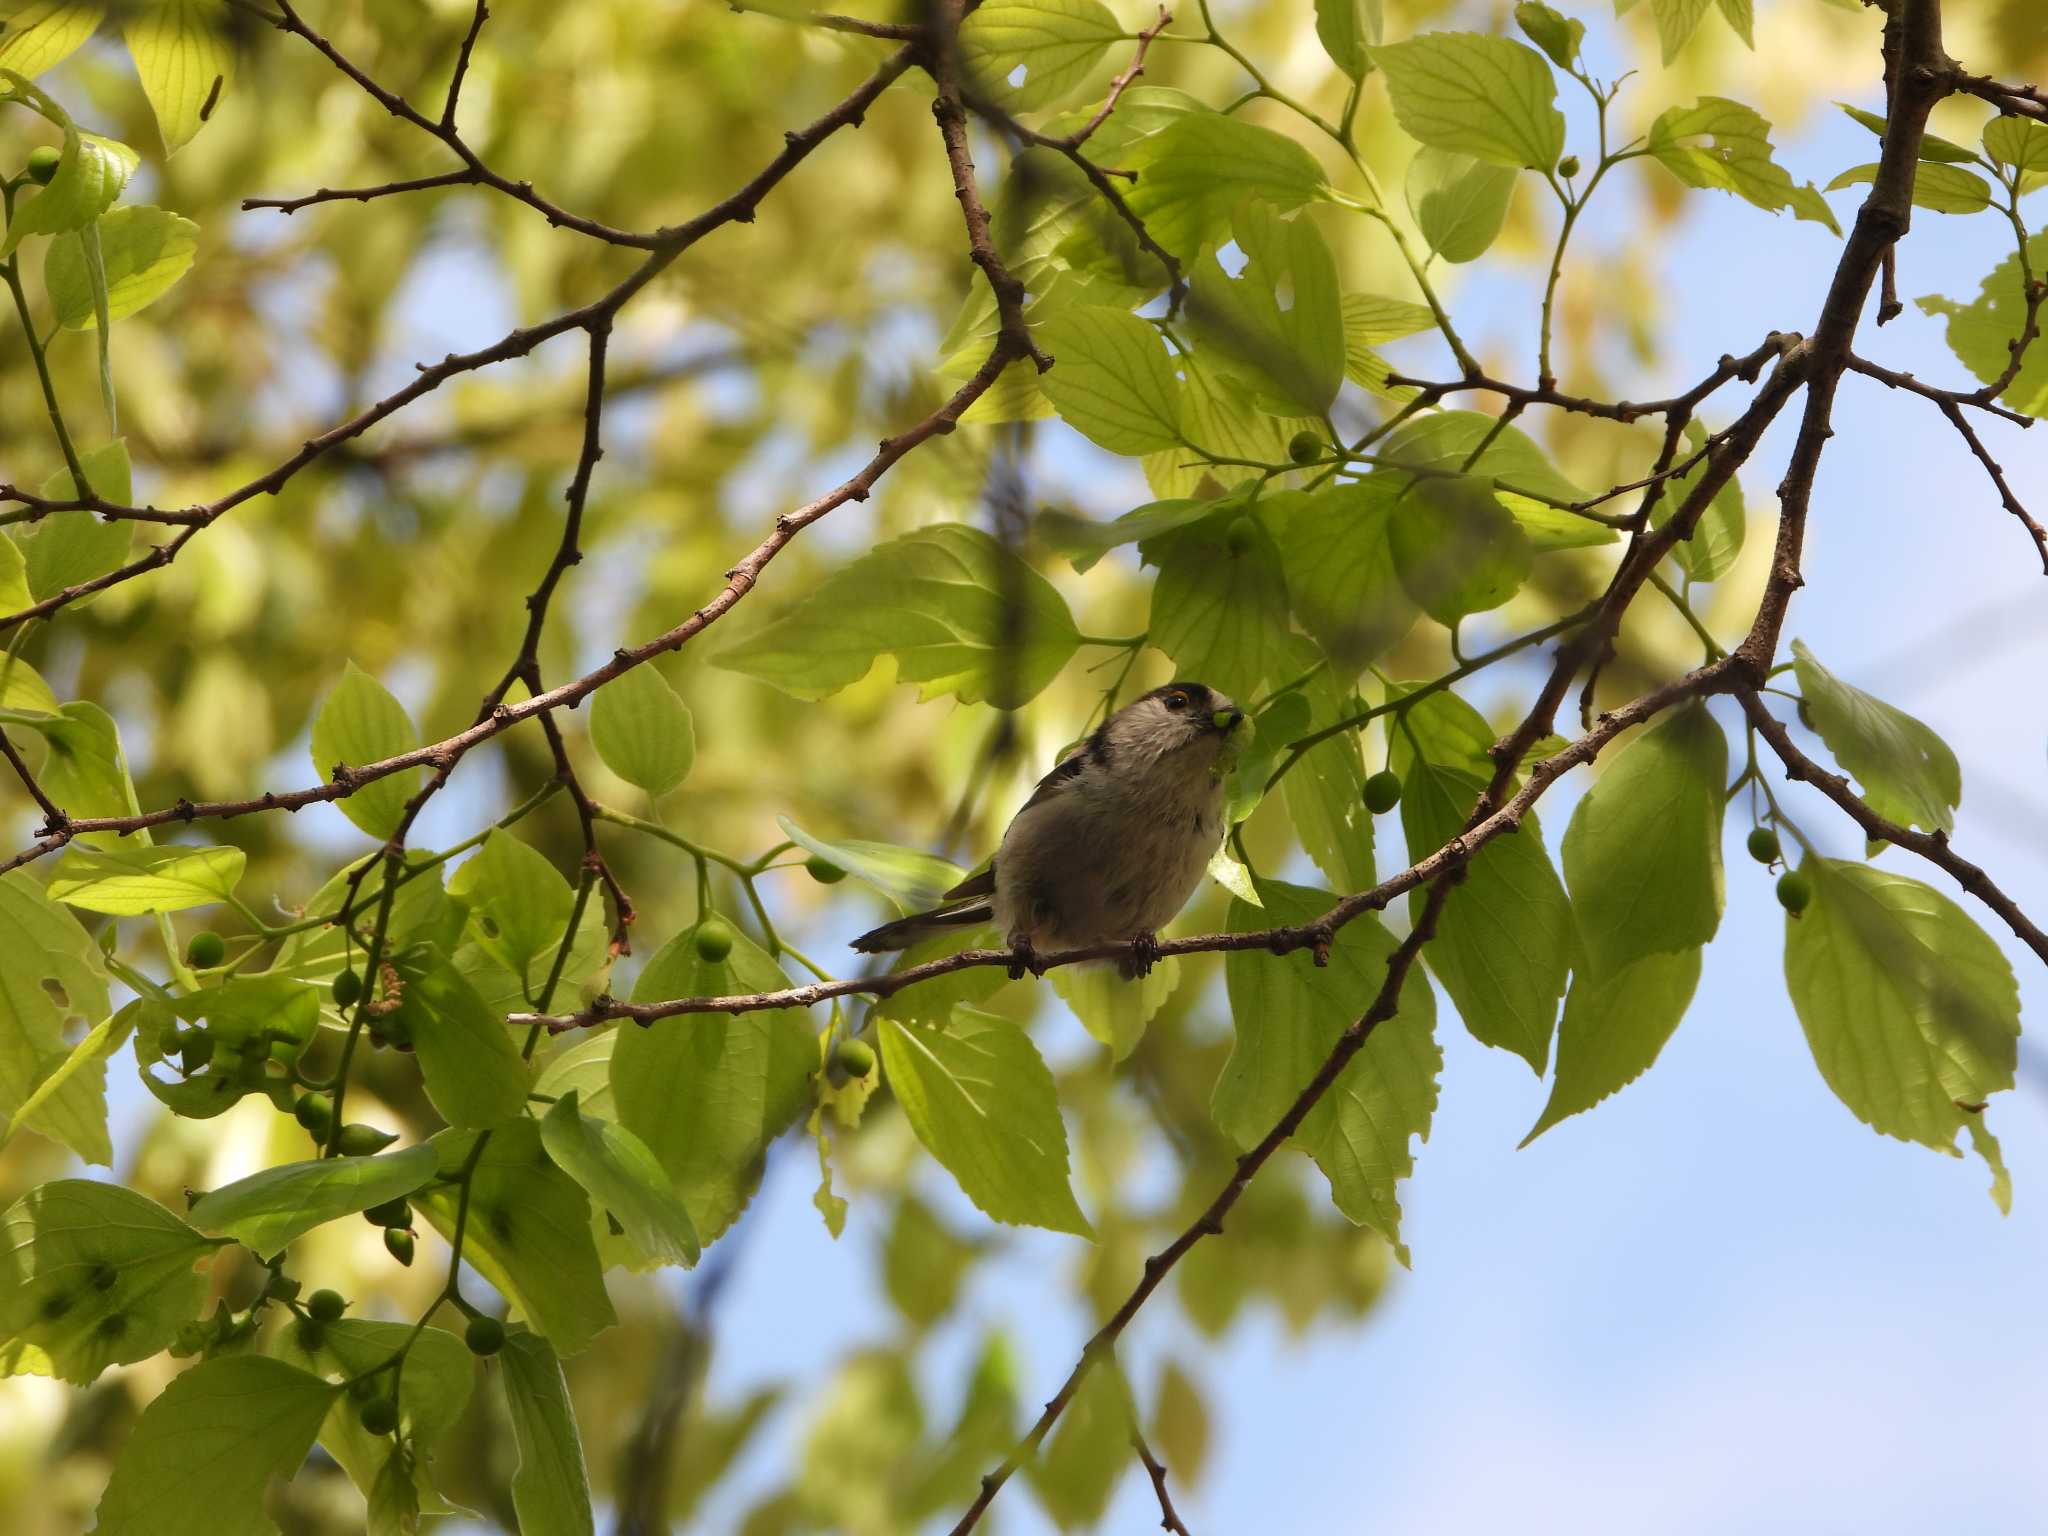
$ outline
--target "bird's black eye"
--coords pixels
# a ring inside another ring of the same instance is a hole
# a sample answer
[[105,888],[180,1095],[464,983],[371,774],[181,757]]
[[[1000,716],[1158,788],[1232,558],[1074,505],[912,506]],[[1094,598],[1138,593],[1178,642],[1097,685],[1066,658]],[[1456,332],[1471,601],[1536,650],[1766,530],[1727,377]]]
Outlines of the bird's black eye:
[[1185,693],[1173,692],[1164,696],[1163,702],[1169,710],[1178,711],[1185,709],[1188,703],[1188,697]]

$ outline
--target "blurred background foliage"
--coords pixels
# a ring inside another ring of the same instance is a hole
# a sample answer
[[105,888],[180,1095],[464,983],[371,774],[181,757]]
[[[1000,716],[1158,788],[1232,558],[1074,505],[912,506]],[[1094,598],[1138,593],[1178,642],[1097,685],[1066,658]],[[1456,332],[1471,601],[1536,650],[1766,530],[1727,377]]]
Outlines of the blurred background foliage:
[[[394,688],[431,740],[464,726],[520,639],[522,603],[552,554],[581,427],[582,354],[571,338],[455,383],[210,528],[174,565],[37,627],[22,651],[64,697],[101,700],[118,718],[144,806],[307,783],[310,712],[350,659]],[[84,123],[145,150],[129,201],[152,201],[200,225],[197,266],[169,298],[117,329],[114,358],[140,501],[173,506],[221,495],[438,358],[598,295],[634,260],[479,189],[244,214],[239,199],[434,173],[447,159],[304,46],[250,19],[238,78],[204,134],[167,162],[126,54],[103,36],[42,81]],[[612,409],[578,569],[546,632],[542,666],[555,682],[679,621],[766,528],[944,398],[935,352],[971,277],[925,88],[911,75],[739,224],[705,239],[624,313],[613,346]],[[685,1524],[763,1425],[793,1415],[802,1450],[759,1494],[747,1531],[901,1532],[959,1505],[1025,1421],[1028,1397],[998,1334],[935,1394],[919,1355],[973,1265],[1004,1263],[1006,1248],[961,1206],[926,1204],[923,1161],[898,1112],[883,1101],[838,1149],[838,1193],[893,1211],[874,1259],[901,1320],[895,1339],[738,1402],[699,1393],[707,1351],[748,1348],[716,1331],[717,1251],[678,1286],[613,1275],[622,1320],[569,1368],[594,1483],[636,1531]],[[497,0],[464,97],[464,133],[490,164],[576,211],[632,229],[679,221],[725,195],[862,77],[888,47],[703,0]],[[999,719],[991,708],[921,703],[884,668],[816,706],[707,665],[701,644],[659,664],[696,716],[698,764],[662,814],[694,839],[748,856],[781,840],[775,820],[937,849]],[[1228,1037],[1214,957],[1200,955],[1121,1071],[1064,1019],[1045,1021],[1098,1244],[1077,1249],[1056,1304],[1095,1319],[1123,1297],[1144,1258],[1227,1179],[1231,1155],[1207,1108]],[[1255,1184],[1223,1241],[1202,1244],[1177,1275],[1171,1301],[1203,1335],[1270,1307],[1294,1326],[1366,1314],[1389,1279],[1386,1244],[1337,1216],[1305,1161],[1289,1159]],[[1642,76],[1620,98],[1630,132],[1671,101],[1728,89],[1788,132],[1838,94],[1870,99],[1876,27],[1856,6],[1769,0],[1755,53],[1715,18],[1668,69],[1646,5],[1613,26]],[[26,1536],[81,1530],[135,1414],[175,1368],[161,1357],[75,1393],[38,1378],[0,1380],[0,1528]],[[1640,399],[1668,377],[1656,255],[1684,215],[1671,178],[1629,167],[1636,238],[1584,248],[1565,283],[1559,338],[1566,387]],[[979,521],[998,427],[935,440],[795,544],[715,643],[749,631],[871,544],[937,520]],[[131,1093],[116,1135],[119,1176],[178,1210],[182,1193],[298,1153],[291,1126],[259,1107],[181,1123]],[[437,101],[471,12],[466,0],[315,0],[308,17],[381,82],[420,102]],[[1094,708],[1108,679],[1087,651],[1023,716],[946,853],[978,859],[1034,776]],[[245,887],[293,910],[368,842],[326,807],[228,824],[250,861]],[[1086,1523],[1135,1466],[1114,1426],[1126,1403],[1096,1393],[1068,1414],[1032,1482],[1057,1520]],[[551,774],[539,732],[517,729],[471,755],[414,840],[441,847],[468,836]],[[1217,22],[1285,88],[1332,115],[1343,101],[1304,0],[1218,4]],[[434,1261],[397,1269],[368,1225],[339,1221],[308,1236],[303,1267],[374,1315],[414,1316],[433,1290]],[[1150,498],[1131,470],[1048,425],[1025,448],[1028,500],[1114,516]],[[614,835],[606,851],[641,913],[613,990],[696,910],[689,862],[658,841]],[[1977,0],[1949,7],[1950,52],[2003,76],[2048,74],[2048,13],[2034,0]],[[1158,1451],[1181,1479],[1204,1474],[1208,1411],[1199,1361],[1170,1361],[1129,1383]],[[447,1495],[508,1528],[509,1433],[483,1392],[436,1458]],[[61,467],[25,348],[0,339],[0,466],[25,486]],[[768,876],[777,924],[806,948],[869,918],[873,898],[796,873]],[[1090,635],[1142,629],[1149,576],[1115,558],[1082,577],[1044,561]],[[1554,416],[1545,446],[1587,486],[1636,472],[1643,433]],[[359,1530],[362,1503],[336,1468],[312,1468],[281,1496],[287,1531]],[[1410,296],[1392,252],[1363,219],[1323,219],[1347,288]],[[1157,48],[1145,77],[1220,103],[1245,83],[1214,49]],[[430,1124],[410,1061],[380,1052],[362,1068],[374,1117]],[[1541,273],[1552,215],[1525,185],[1491,259]],[[1629,690],[1684,642],[1661,613],[1630,629],[1609,686]],[[1433,26],[1506,27],[1508,4],[1390,4],[1389,36]],[[0,1204],[66,1168],[63,1151],[30,1135],[0,1151]],[[91,342],[67,334],[54,348],[59,388],[84,422],[97,395]],[[1359,140],[1391,186],[1411,149],[1370,87]],[[1591,594],[1594,567],[1556,557],[1520,601],[1532,613]],[[558,798],[523,833],[566,872],[581,856],[574,815]],[[644,813],[636,792],[605,773],[570,716],[571,746],[597,797]],[[1519,377],[1525,329],[1467,332],[1481,360]],[[1442,671],[1441,632],[1429,627],[1389,660],[1395,676]],[[17,166],[48,128],[21,111],[0,118],[0,162]],[[10,780],[0,786],[0,820],[23,845],[38,817]],[[1023,1017],[1047,992],[1015,987],[990,1004]],[[1251,846],[1281,857],[1285,823],[1252,824]],[[1210,887],[1189,924],[1221,927],[1222,895]],[[976,159],[992,181],[1007,156],[981,135]],[[1288,114],[1254,102],[1251,119],[1293,134]],[[1163,681],[1166,659],[1147,652],[1132,683]],[[1756,584],[1728,581],[1719,600],[1746,606]],[[1134,30],[1152,17],[1132,0],[1111,3]],[[738,891],[720,887],[719,906],[747,922]],[[1759,245],[1793,236],[1758,216]]]

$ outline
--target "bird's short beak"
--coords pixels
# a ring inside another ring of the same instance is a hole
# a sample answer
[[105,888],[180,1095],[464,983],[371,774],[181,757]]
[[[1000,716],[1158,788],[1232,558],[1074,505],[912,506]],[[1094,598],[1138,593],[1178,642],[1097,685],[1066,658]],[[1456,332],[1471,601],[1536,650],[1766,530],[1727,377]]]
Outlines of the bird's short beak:
[[1243,710],[1233,708],[1216,711],[1212,716],[1212,727],[1221,734],[1227,735],[1234,731],[1244,718]]

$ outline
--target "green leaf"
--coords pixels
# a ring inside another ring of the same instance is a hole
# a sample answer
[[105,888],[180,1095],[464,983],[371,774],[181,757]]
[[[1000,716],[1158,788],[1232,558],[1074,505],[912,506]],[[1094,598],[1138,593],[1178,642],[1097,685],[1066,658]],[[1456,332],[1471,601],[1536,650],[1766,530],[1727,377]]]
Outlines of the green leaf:
[[271,1528],[263,1506],[271,1481],[295,1473],[313,1444],[321,1423],[340,1395],[340,1388],[286,1363],[257,1354],[210,1359],[177,1377],[145,1410],[118,1458],[98,1509],[97,1536],[239,1536]]
[[[38,601],[116,569],[127,558],[135,524],[126,520],[104,521],[90,511],[75,510],[52,514],[21,541],[29,591]],[[125,440],[117,439],[81,455],[91,493],[109,502],[128,504],[131,500],[131,471]],[[68,469],[59,471],[44,482],[40,492],[49,499],[74,499],[83,494]]]
[[1234,826],[1250,817],[1263,799],[1266,783],[1286,753],[1287,743],[1306,733],[1312,708],[1302,688],[1297,687],[1270,700],[1256,715],[1246,720],[1233,744],[1234,760],[1227,774],[1225,812],[1226,826]]
[[68,1019],[97,1022],[111,1009],[104,964],[98,947],[70,913],[52,902],[26,873],[15,871],[0,876],[0,954],[8,957],[0,969],[0,1116],[15,1116],[32,1097],[42,1082],[63,1065],[69,1053],[63,1034]]
[[1425,145],[1411,161],[1404,182],[1405,199],[1430,251],[1451,263],[1469,262],[1486,252],[1502,229],[1519,172],[1516,168],[1488,162],[1458,152]]
[[1711,0],[1652,0],[1652,7],[1660,40],[1663,62],[1667,67],[1674,61],[1710,8]]
[[[1923,313],[1947,318],[1946,338],[1952,351],[1980,382],[1987,383],[2002,377],[2011,357],[2011,345],[2021,335],[2028,310],[2018,252],[2006,256],[1984,279],[1977,299],[1966,305],[1934,295],[1916,300]],[[2030,415],[2048,414],[2048,348],[2029,347],[2020,370],[1999,398],[2014,410]],[[2048,231],[2032,235],[2027,246],[2033,273],[2048,271]]]
[[1674,711],[1634,738],[1578,804],[1562,843],[1564,873],[1585,952],[1594,971],[1611,977],[1644,956],[1698,947],[1709,941],[1717,929],[1723,902],[1721,835],[1727,748],[1725,738],[1704,705],[1695,703]]
[[[687,1207],[700,1241],[710,1243],[734,1221],[757,1186],[766,1149],[807,1107],[819,1052],[804,1013],[798,1009],[681,1016],[622,1033],[611,1057],[611,1085],[620,1123],[640,1137],[658,1158]],[[634,986],[634,1000],[751,993],[786,988],[790,983],[780,967],[743,933],[733,932],[731,950],[721,961],[706,961],[696,952],[696,928],[679,934],[657,952]]]
[[[1191,353],[1182,357],[1181,421],[1183,438],[1200,445],[1200,453],[1276,464],[1288,462],[1288,445],[1295,432],[1323,429],[1320,422],[1307,418],[1275,415],[1261,405],[1255,389],[1229,374],[1213,359]],[[1187,448],[1172,448],[1146,456],[1145,473],[1154,493],[1165,497],[1214,496],[1220,488],[1215,474],[1243,475],[1242,467],[1210,466]],[[1257,487],[1240,481],[1238,488],[1247,495]]]
[[546,1339],[520,1329],[510,1332],[499,1357],[519,1462],[512,1480],[512,1498],[521,1529],[551,1536],[591,1536],[595,1529],[583,1452],[560,1361]]
[[1086,1237],[1094,1235],[1069,1186],[1067,1139],[1052,1076],[1024,1031],[1006,1019],[963,1006],[955,1009],[947,1029],[924,1028],[884,1017],[878,1025],[884,1075],[917,1136],[979,1209],[997,1221],[1036,1226]]
[[[1394,726],[1389,731],[1389,767],[1399,776],[1406,776],[1417,759],[1489,782],[1495,769],[1490,750],[1500,735],[1477,709],[1447,688],[1405,704]],[[1396,702],[1417,691],[1423,684],[1395,682],[1388,688],[1388,702]]]
[[1348,341],[1369,346],[1393,341],[1435,329],[1433,312],[1425,305],[1368,294],[1348,293],[1343,296],[1342,307]]
[[[389,691],[350,661],[339,684],[323,700],[311,726],[310,753],[316,771],[330,779],[338,767],[359,768],[419,747],[418,732],[403,707]],[[419,788],[421,769],[410,767],[361,786],[336,804],[350,821],[374,838],[387,839],[399,825],[407,801]]]
[[[1531,812],[1519,832],[1497,837],[1480,850],[1445,903],[1434,938],[1422,953],[1470,1032],[1479,1041],[1520,1055],[1539,1076],[1544,1072],[1575,943],[1572,908]],[[1488,781],[1468,770],[1422,759],[1406,767],[1400,813],[1411,864],[1433,853],[1461,832]],[[1420,889],[1410,895],[1411,913],[1419,914],[1428,896]]]
[[1971,1108],[2014,1083],[2020,1003],[2011,967],[1996,944],[1959,907],[1925,884],[1874,866],[1808,857],[1800,867],[1813,881],[1813,899],[1802,915],[1787,916],[1785,961],[1788,989],[1817,1064],[1830,1087],[1858,1118],[1882,1133],[1956,1154],[1955,1135],[1979,1117]]
[[[0,658],[0,708],[11,709],[33,708],[54,713],[56,701],[44,684],[38,694],[31,690],[41,681],[27,663],[10,654]],[[14,537],[0,537],[0,613],[12,614],[31,605],[33,600],[27,581],[25,557]],[[18,695],[34,702],[21,702]]]
[[1026,1476],[1045,1509],[1060,1530],[1091,1529],[1100,1524],[1118,1484],[1131,1471],[1132,1399],[1115,1358],[1105,1358],[1081,1380],[1053,1434],[1027,1465]]
[[503,1017],[487,1005],[472,984],[444,957],[427,945],[403,951],[392,958],[403,987],[401,1007],[394,1016],[410,1035],[428,1098],[449,1125],[485,1128],[523,1112],[531,1074]]
[[1111,44],[1127,35],[1113,14],[1095,0],[991,0],[968,17],[960,28],[960,51],[972,91],[1011,113],[1048,107],[1073,94],[1095,68]]
[[321,993],[312,987],[285,976],[233,977],[217,985],[178,995],[169,1002],[177,1017],[192,1023],[204,1021],[217,1046],[212,1060],[205,1071],[165,1082],[150,1071],[164,1060],[167,1019],[154,1024],[147,1018],[138,1023],[135,1052],[139,1073],[150,1092],[182,1117],[200,1119],[219,1115],[270,1080],[246,1081],[238,1074],[233,1057],[265,1055],[274,1041],[303,1048],[318,1026]]
[[[1376,919],[1364,916],[1337,930],[1327,966],[1318,968],[1305,950],[1278,957],[1264,951],[1229,951],[1224,965],[1236,1039],[1213,1092],[1212,1114],[1218,1126],[1240,1150],[1255,1146],[1285,1114],[1348,1027],[1366,1012],[1384,983],[1395,940]],[[1419,970],[1405,978],[1395,1014],[1381,1022],[1296,1132],[1296,1139],[1324,1171],[1341,1212],[1385,1236],[1405,1265],[1409,1254],[1399,1235],[1398,1181],[1412,1172],[1411,1137],[1427,1140],[1442,1057],[1434,1038],[1434,1000]],[[1240,932],[1313,921],[1335,904],[1335,896],[1313,889],[1262,880],[1263,908],[1232,900],[1227,930]]]
[[905,1317],[920,1327],[931,1327],[949,1312],[980,1251],[979,1246],[951,1232],[916,1195],[907,1194],[899,1201],[882,1254],[883,1282],[890,1300]]
[[600,689],[593,699],[590,726],[591,741],[607,768],[656,799],[678,786],[688,774],[694,762],[695,742],[691,713],[671,686],[650,664],[629,670]]
[[[1991,188],[1982,176],[1959,166],[1923,162],[1916,169],[1912,194],[1913,204],[1931,211],[1954,215],[1975,213],[1991,206]],[[1852,186],[1874,184],[1878,168],[1877,163],[1854,166],[1840,173],[1828,183],[1825,190],[1833,191]]]
[[212,1235],[233,1237],[267,1260],[303,1234],[324,1223],[411,1194],[436,1176],[435,1150],[423,1144],[383,1155],[306,1161],[273,1167],[210,1191],[191,1206],[190,1225]]
[[1179,958],[1167,955],[1142,978],[1126,980],[1111,966],[1084,965],[1064,967],[1051,973],[1048,978],[1056,994],[1068,1005],[1092,1037],[1109,1049],[1112,1062],[1124,1061],[1142,1038],[1146,1027],[1180,983]]
[[1128,156],[1124,167],[1138,172],[1137,181],[1126,194],[1126,202],[1162,246],[1187,262],[1222,234],[1239,205],[1248,197],[1259,197],[1284,213],[1321,196],[1326,181],[1316,160],[1301,144],[1276,132],[1213,111],[1183,115]]
[[551,1159],[622,1225],[625,1235],[644,1253],[665,1263],[694,1264],[699,1256],[699,1242],[689,1214],[655,1155],[640,1138],[619,1124],[600,1118],[587,1118],[579,1111],[577,1090],[572,1089],[552,1107],[541,1123],[541,1140]]
[[886,543],[837,572],[791,612],[716,656],[717,665],[758,678],[798,698],[821,699],[863,678],[881,654],[895,657],[899,681],[920,684],[921,699],[951,692],[963,702],[1015,707],[1037,695],[1063,667],[1080,642],[1065,602],[1046,580],[978,528],[940,523]]
[[1175,446],[1180,442],[1180,387],[1159,333],[1145,321],[1125,311],[1098,306],[1085,306],[1057,313],[1038,328],[1041,341],[1055,356],[1055,368],[1042,379],[1044,391],[1066,422],[1105,449],[1128,454]]
[[[1311,748],[1282,782],[1286,807],[1304,852],[1340,891],[1365,890],[1375,883],[1373,818],[1362,802],[1364,772],[1358,734],[1348,730]],[[1327,667],[1300,690],[1312,705],[1308,727],[1321,730],[1356,712],[1354,694]],[[1305,672],[1319,658],[1313,647],[1302,641],[1294,658]]]
[[123,26],[125,40],[158,123],[167,157],[186,144],[212,115],[235,70],[230,0],[155,0],[139,9]]
[[[99,705],[83,701],[62,704],[56,716],[33,726],[44,736],[48,751],[40,776],[44,790],[54,802],[74,816],[128,815],[138,809],[115,722]],[[116,834],[88,834],[77,840],[93,846],[119,846]]]
[[[471,1177],[464,1258],[564,1355],[580,1352],[598,1333],[616,1322],[591,1234],[589,1204],[581,1188],[554,1166],[542,1149],[539,1123],[522,1117],[483,1132],[450,1129],[431,1139],[443,1176],[454,1176],[469,1161],[479,1135],[490,1136]],[[435,1185],[415,1194],[413,1204],[444,1237],[452,1236],[461,1192],[453,1185]]]
[[1794,185],[1789,174],[1772,159],[1768,122],[1751,108],[1724,98],[1702,97],[1692,108],[1670,107],[1653,122],[1648,138],[1648,151],[1685,185],[1727,191],[1769,212],[1790,208],[1797,218],[1817,221],[1839,235],[1841,230],[1826,202],[1810,184]]
[[1336,663],[1352,676],[1399,641],[1413,625],[1418,613],[1395,568],[1391,526],[1407,477],[1377,473],[1359,481],[1268,499],[1266,515],[1280,549],[1285,583],[1296,617]]
[[1424,145],[1466,154],[1500,165],[1550,171],[1564,151],[1565,119],[1555,106],[1555,80],[1547,61],[1533,49],[1508,39],[1469,33],[1435,32],[1369,50],[1371,58],[1385,73],[1396,118],[1402,129]]
[[1341,304],[1334,261],[1319,231],[1305,215],[1283,220],[1268,204],[1253,200],[1238,208],[1232,224],[1233,238],[1247,260],[1239,278],[1227,277],[1212,255],[1193,267],[1186,319],[1201,355],[1252,388],[1261,404],[1277,412],[1322,417],[1329,409],[1343,378],[1345,358]]
[[1716,0],[1716,6],[1731,28],[1747,48],[1754,49],[1754,23],[1753,0]]
[[948,860],[892,844],[854,839],[830,841],[806,832],[785,815],[776,818],[785,835],[811,854],[857,878],[888,898],[901,914],[937,906],[945,892],[960,882],[966,871]]
[[1959,762],[1944,741],[1921,721],[1844,682],[1823,668],[1802,641],[1793,641],[1796,676],[1813,725],[1844,770],[1855,777],[1870,808],[1890,820],[1944,834],[1952,831],[1962,791]]
[[109,1134],[105,1061],[125,1046],[145,1006],[138,1000],[97,1025],[37,1083],[0,1136],[0,1148],[18,1131],[29,1128],[66,1146],[87,1163],[112,1167],[113,1152]]
[[153,1200],[118,1185],[59,1179],[39,1186],[13,1203],[0,1218],[0,1375],[31,1371],[85,1386],[109,1366],[142,1360],[166,1347],[182,1324],[198,1317],[209,1291],[209,1277],[197,1267],[217,1246]]
[[30,236],[60,234],[90,225],[111,206],[140,160],[132,149],[113,140],[67,127],[63,152],[53,179],[36,195],[16,204],[14,216],[0,245],[0,257],[12,255],[22,240]]
[[[1975,152],[1955,142],[1927,132],[1922,137],[1919,158],[1924,161],[1947,163],[1974,163],[1979,159]],[[1835,104],[1849,117],[1881,138],[1887,129],[1886,118],[1839,101]],[[2015,119],[1993,119],[1994,124],[2003,121],[2019,121]]]
[[5,7],[4,31],[0,31],[0,66],[30,77],[41,74],[63,60],[90,39],[102,20],[105,7],[97,0],[14,0]]
[[1488,481],[1474,475],[1420,478],[1390,507],[1389,540],[1395,569],[1408,596],[1429,615],[1449,627],[1466,615],[1496,608],[1514,596],[1531,573],[1533,549],[1519,522],[1500,502]]
[[[1693,533],[1672,548],[1672,558],[1691,580],[1702,583],[1717,580],[1732,568],[1742,548],[1746,532],[1746,508],[1738,477],[1732,476],[1713,497],[1695,525]],[[1672,478],[1651,511],[1651,526],[1660,528],[1683,506],[1708,469],[1708,460],[1704,459],[1683,474]],[[1697,420],[1687,422],[1684,435],[1687,454],[1696,452],[1707,443],[1707,431]]]
[[[308,1353],[296,1328],[283,1329],[276,1337],[272,1350],[284,1361],[320,1377],[353,1378],[382,1364],[402,1347],[407,1351],[403,1369],[397,1376],[399,1426],[413,1465],[393,1468],[392,1438],[370,1434],[359,1422],[357,1403],[345,1396],[336,1398],[318,1432],[318,1440],[375,1508],[383,1498],[404,1508],[446,1513],[453,1508],[432,1489],[427,1451],[460,1419],[472,1393],[476,1374],[474,1359],[461,1338],[443,1328],[427,1326],[414,1337],[412,1325],[346,1318],[324,1326],[321,1348]],[[371,1532],[404,1530],[402,1523],[380,1527],[373,1518]],[[377,1379],[389,1387],[389,1376]]]
[[[182,279],[195,258],[198,226],[155,206],[130,206],[111,210],[98,221],[108,319],[121,319],[144,308]],[[96,302],[84,239],[75,233],[54,238],[44,262],[45,285],[58,322],[72,330],[92,330],[98,326]]]
[[1035,526],[1036,535],[1049,549],[1067,557],[1076,573],[1086,573],[1112,548],[1151,539],[1212,515],[1229,505],[1241,505],[1246,498],[1233,491],[1228,497],[1167,499],[1148,503],[1105,524],[1052,508],[1040,514]]
[[1468,474],[1492,482],[1498,502],[1512,514],[1535,553],[1610,543],[1618,537],[1613,529],[1550,505],[1587,501],[1588,492],[1558,471],[1542,448],[1518,429],[1482,412],[1438,411],[1421,415],[1392,432],[1379,450],[1379,460],[1387,469],[1404,468],[1431,475]]
[[1557,470],[1544,450],[1517,428],[1477,411],[1440,411],[1419,416],[1391,433],[1377,452],[1383,467],[1409,470],[1419,474],[1466,474],[1487,478],[1502,492],[1520,492],[1564,502],[1585,501],[1589,492]]
[[2018,117],[2000,115],[1994,118],[1983,128],[1982,139],[1985,151],[1992,159],[2021,171],[2048,172],[2048,125]]
[[1253,698],[1262,682],[1277,675],[1280,654],[1288,639],[1288,601],[1278,550],[1262,518],[1254,512],[1226,513],[1144,545],[1145,558],[1160,569],[1152,593],[1149,627],[1150,644],[1172,658],[1180,676],[1198,678],[1239,701]]
[[1597,976],[1583,969],[1573,977],[1558,1030],[1557,1067],[1550,1097],[1522,1147],[1562,1120],[1595,1106],[1647,1071],[1680,1022],[1693,997],[1701,969],[1702,950],[1696,947],[1644,956],[1611,975]]
[[247,859],[242,849],[224,846],[196,847],[183,845],[91,847],[73,846],[59,859],[46,889],[51,898],[85,910],[114,915],[134,915],[181,910],[231,900]]
[[1584,23],[1565,16],[1541,0],[1521,0],[1513,10],[1518,28],[1559,67],[1569,69],[1579,54],[1585,31]]
[[1372,67],[1370,49],[1380,43],[1384,33],[1383,0],[1315,0],[1316,31],[1326,53],[1341,70],[1354,81],[1362,80]]
[[536,991],[545,984],[574,907],[574,891],[546,857],[505,829],[493,829],[475,855],[458,868],[447,884],[448,894],[471,911],[471,931],[478,945],[518,978],[524,987]]

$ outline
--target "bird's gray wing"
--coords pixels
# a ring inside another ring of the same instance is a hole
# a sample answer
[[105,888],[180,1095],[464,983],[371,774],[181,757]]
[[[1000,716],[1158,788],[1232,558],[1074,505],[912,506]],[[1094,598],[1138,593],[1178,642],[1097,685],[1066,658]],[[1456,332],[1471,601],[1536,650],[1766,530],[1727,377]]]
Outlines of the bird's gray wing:
[[[1077,749],[1042,777],[1031,796],[1019,811],[1020,815],[1061,793],[1082,772],[1086,749]],[[992,859],[988,866],[973,874],[943,894],[947,901],[993,895],[995,888],[995,866]]]
[[1073,752],[1053,768],[1040,780],[1033,793],[1019,812],[1027,811],[1061,793],[1083,770],[1087,752],[1084,747]]

